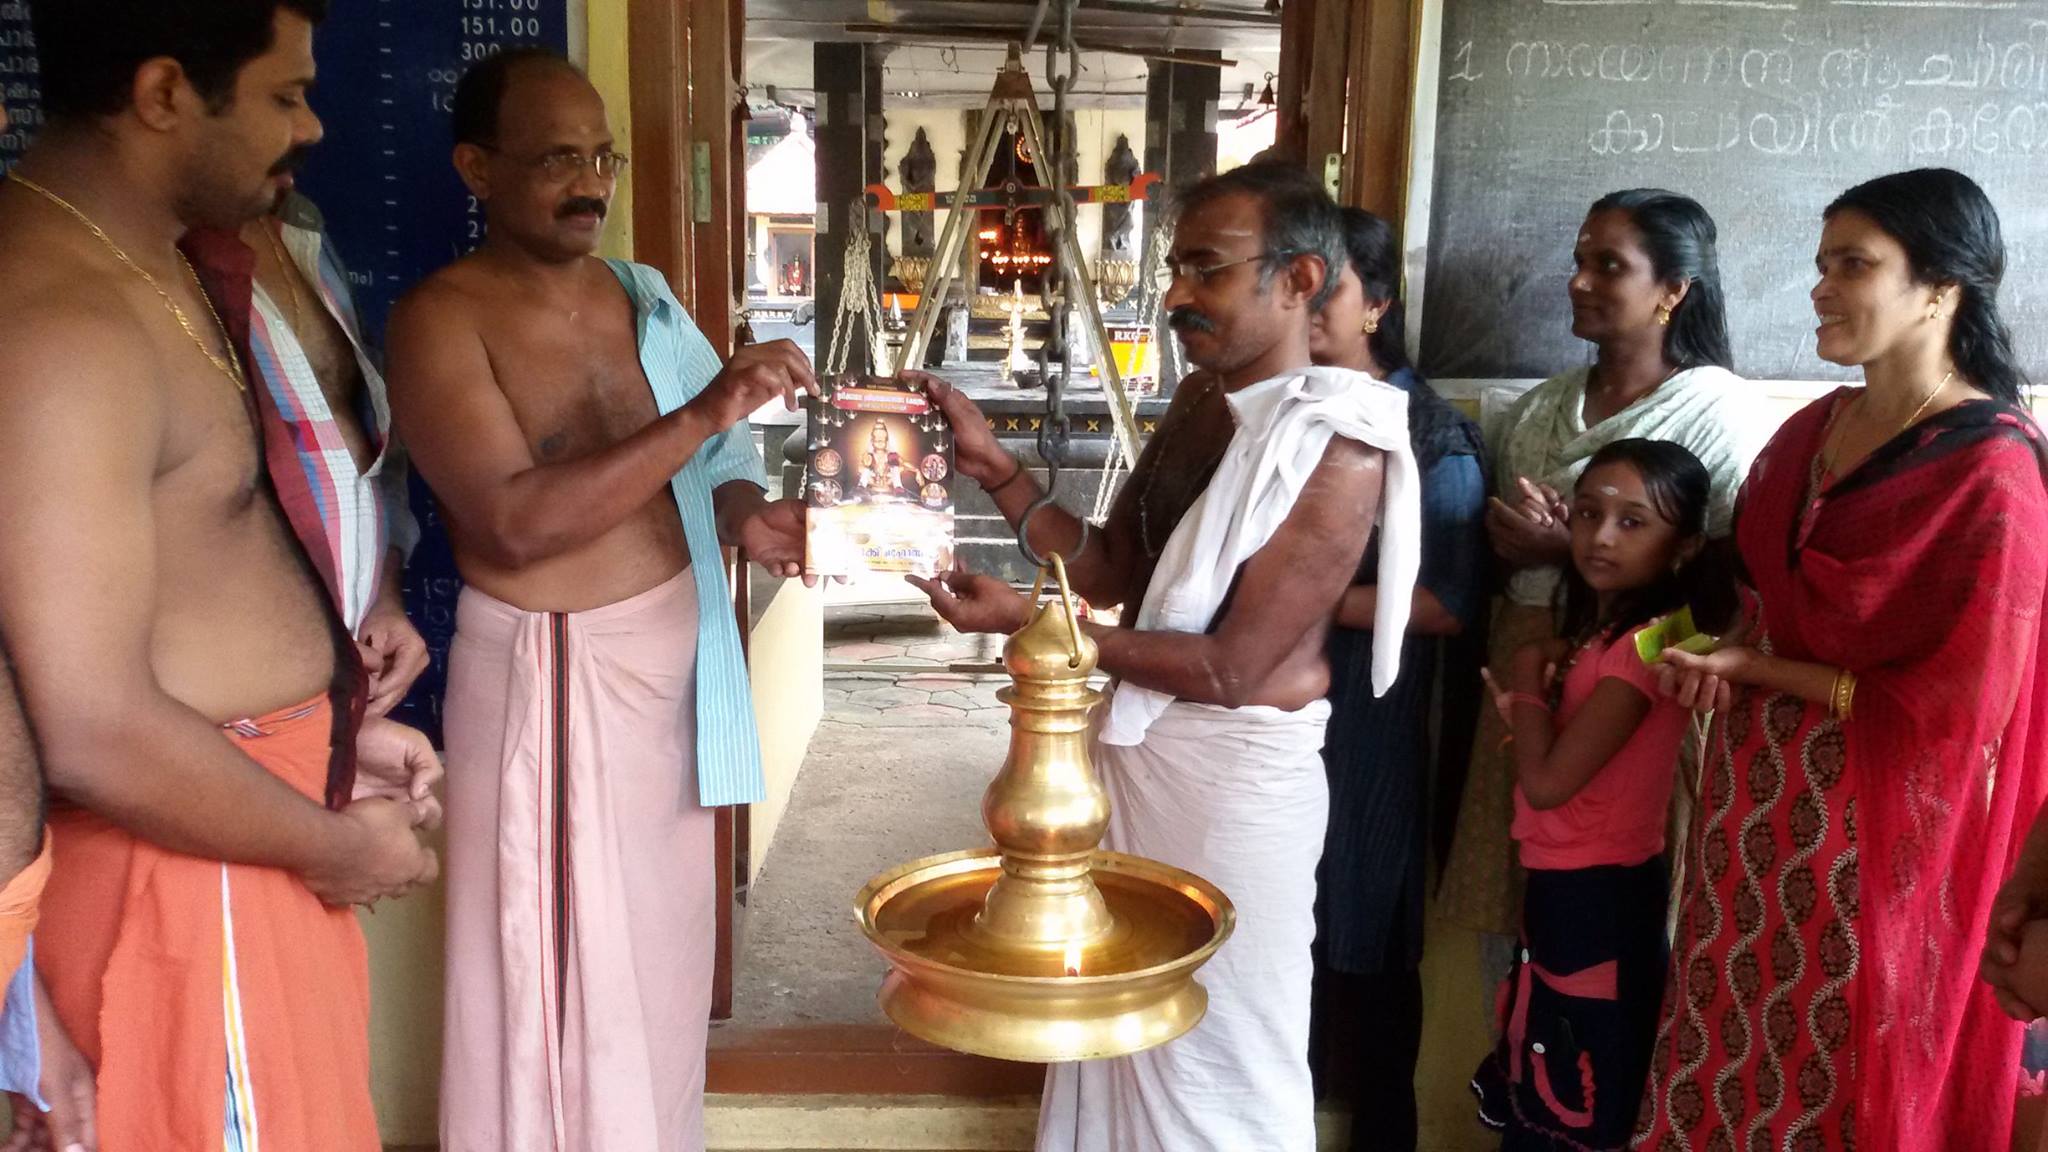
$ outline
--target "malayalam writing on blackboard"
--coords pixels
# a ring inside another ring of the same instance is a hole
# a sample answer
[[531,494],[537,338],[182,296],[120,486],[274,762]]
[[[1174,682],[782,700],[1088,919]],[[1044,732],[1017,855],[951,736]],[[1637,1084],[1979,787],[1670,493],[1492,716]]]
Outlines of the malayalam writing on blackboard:
[[1810,301],[1811,255],[1823,209],[1841,190],[1885,172],[1929,165],[1956,168],[1980,182],[2002,213],[2012,268],[2000,297],[2026,364],[2048,365],[2048,279],[2038,263],[2048,246],[2038,187],[2048,168],[2048,0],[1443,0],[1426,287],[1422,302],[1422,363],[1433,377],[1539,378],[1587,361],[1588,346],[1571,335],[1566,295],[1571,239],[1591,202],[1618,189],[1658,186],[1697,199],[1719,226],[1718,260],[1738,369],[1746,375],[1811,381],[1839,374],[1815,353]]
[[[1477,84],[1496,71],[1515,92],[1539,93],[1563,86],[1615,89],[1584,137],[1586,150],[1600,156],[1652,153],[1856,154],[1933,164],[1955,154],[2031,156],[2048,152],[2048,19],[1983,20],[1945,43],[1908,43],[1909,26],[1877,27],[1851,44],[1831,42],[1825,23],[1809,28],[1789,19],[1770,37],[1745,36],[1731,28],[1714,37],[1608,40],[1532,37],[1488,45],[1468,38],[1447,46],[1446,82]],[[1702,107],[1702,96],[1733,96]]]

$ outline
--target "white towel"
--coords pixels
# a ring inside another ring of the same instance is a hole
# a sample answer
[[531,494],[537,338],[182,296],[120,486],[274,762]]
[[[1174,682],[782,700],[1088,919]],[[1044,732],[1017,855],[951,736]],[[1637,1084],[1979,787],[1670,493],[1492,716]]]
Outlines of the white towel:
[[[1138,629],[1205,633],[1242,565],[1267,543],[1291,510],[1334,435],[1356,440],[1387,454],[1379,517],[1380,546],[1373,665],[1374,693],[1382,696],[1395,682],[1420,559],[1421,529],[1419,474],[1408,436],[1408,395],[1361,372],[1331,367],[1309,367],[1269,379],[1227,395],[1238,428],[1209,485],[1174,530],[1159,559],[1135,624]],[[1171,695],[1124,683],[1112,698],[1101,737],[1106,744],[1137,745],[1172,700]]]

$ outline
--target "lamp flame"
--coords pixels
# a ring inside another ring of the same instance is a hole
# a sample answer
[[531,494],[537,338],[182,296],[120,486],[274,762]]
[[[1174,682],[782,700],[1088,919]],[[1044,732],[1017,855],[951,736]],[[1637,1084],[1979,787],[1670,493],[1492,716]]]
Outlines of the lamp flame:
[[1069,977],[1076,977],[1081,974],[1082,954],[1082,946],[1077,942],[1070,942],[1065,946],[1064,961],[1064,974]]

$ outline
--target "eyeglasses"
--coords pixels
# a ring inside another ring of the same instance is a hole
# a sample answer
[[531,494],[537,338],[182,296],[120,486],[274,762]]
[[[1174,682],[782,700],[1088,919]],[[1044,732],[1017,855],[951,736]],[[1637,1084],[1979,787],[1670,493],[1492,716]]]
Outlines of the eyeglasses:
[[[539,172],[550,183],[565,183],[579,177],[587,167],[601,180],[615,180],[623,174],[630,161],[626,154],[608,150],[589,155],[573,152],[552,152],[521,161]],[[502,154],[497,148],[486,147],[487,151]]]
[[1199,283],[1206,284],[1223,271],[1245,264],[1275,256],[1284,256],[1288,253],[1262,252],[1246,257],[1205,266],[1192,265],[1177,257],[1169,256],[1164,260],[1164,266],[1172,280],[1185,276],[1193,276]]

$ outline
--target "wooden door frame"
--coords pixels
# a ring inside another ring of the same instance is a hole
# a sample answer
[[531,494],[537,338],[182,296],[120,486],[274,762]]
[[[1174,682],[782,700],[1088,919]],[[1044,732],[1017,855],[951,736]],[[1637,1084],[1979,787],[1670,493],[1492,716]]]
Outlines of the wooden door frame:
[[[744,242],[744,110],[735,108],[743,66],[744,0],[627,0],[632,127],[635,258],[660,270],[721,356],[731,352]],[[729,1021],[714,1028],[709,1045],[707,1091],[729,1093],[1005,1096],[1036,1094],[1043,1080],[1040,1066],[987,1059],[939,1049],[885,1024],[766,1028],[730,1022],[736,957],[743,924],[749,852],[746,808],[720,809],[718,829],[718,953],[713,1016]],[[1415,28],[1422,0],[1288,0],[1284,9],[1280,82],[1281,139],[1320,173],[1326,152],[1345,155],[1342,196],[1401,225],[1405,191]],[[734,564],[735,607],[743,639],[750,629],[744,567]],[[698,146],[709,150],[708,204],[695,201]]]
[[[735,221],[743,221],[743,151],[743,125],[733,129],[744,26],[738,0],[628,0],[628,59],[633,153],[641,159],[632,170],[634,258],[659,270],[712,346],[723,356],[731,353],[734,328],[733,273],[719,268],[734,268]],[[748,873],[748,809],[728,806],[716,811],[717,904],[713,1018],[729,1018]],[[729,558],[736,617],[744,643],[750,626],[744,566]],[[699,181],[700,156],[708,161],[708,180]]]
[[629,91],[633,152],[642,160],[630,169],[633,188],[633,258],[662,272],[686,310],[695,316],[692,234],[683,160],[691,152],[687,127],[688,25],[690,9],[703,0],[627,0]]
[[[629,86],[632,121],[634,258],[661,271],[686,309],[722,356],[731,352],[744,240],[744,111],[735,107],[743,61],[743,0],[628,0]],[[1036,1093],[1043,1077],[1039,1067],[965,1056],[918,1041],[888,1025],[767,1028],[730,1022],[736,961],[743,929],[749,850],[748,809],[719,808],[717,830],[718,900],[713,1019],[721,1020],[710,1041],[707,1088],[711,1092],[771,1093],[932,1094],[991,1097]],[[734,558],[734,607],[744,642],[749,630],[748,587]],[[698,203],[695,169],[700,144],[709,151],[709,203]]]
[[710,343],[724,356],[732,350],[737,302],[738,253],[744,251],[744,105],[741,93],[744,23],[742,0],[627,0],[632,147],[643,160],[632,168],[635,258],[661,271]]
[[1288,0],[1283,9],[1282,42],[1277,83],[1279,118],[1277,144],[1317,175],[1323,175],[1326,156],[1340,156],[1340,201],[1379,214],[1401,232],[1407,207],[1410,129],[1412,122],[1414,66],[1423,0]]

